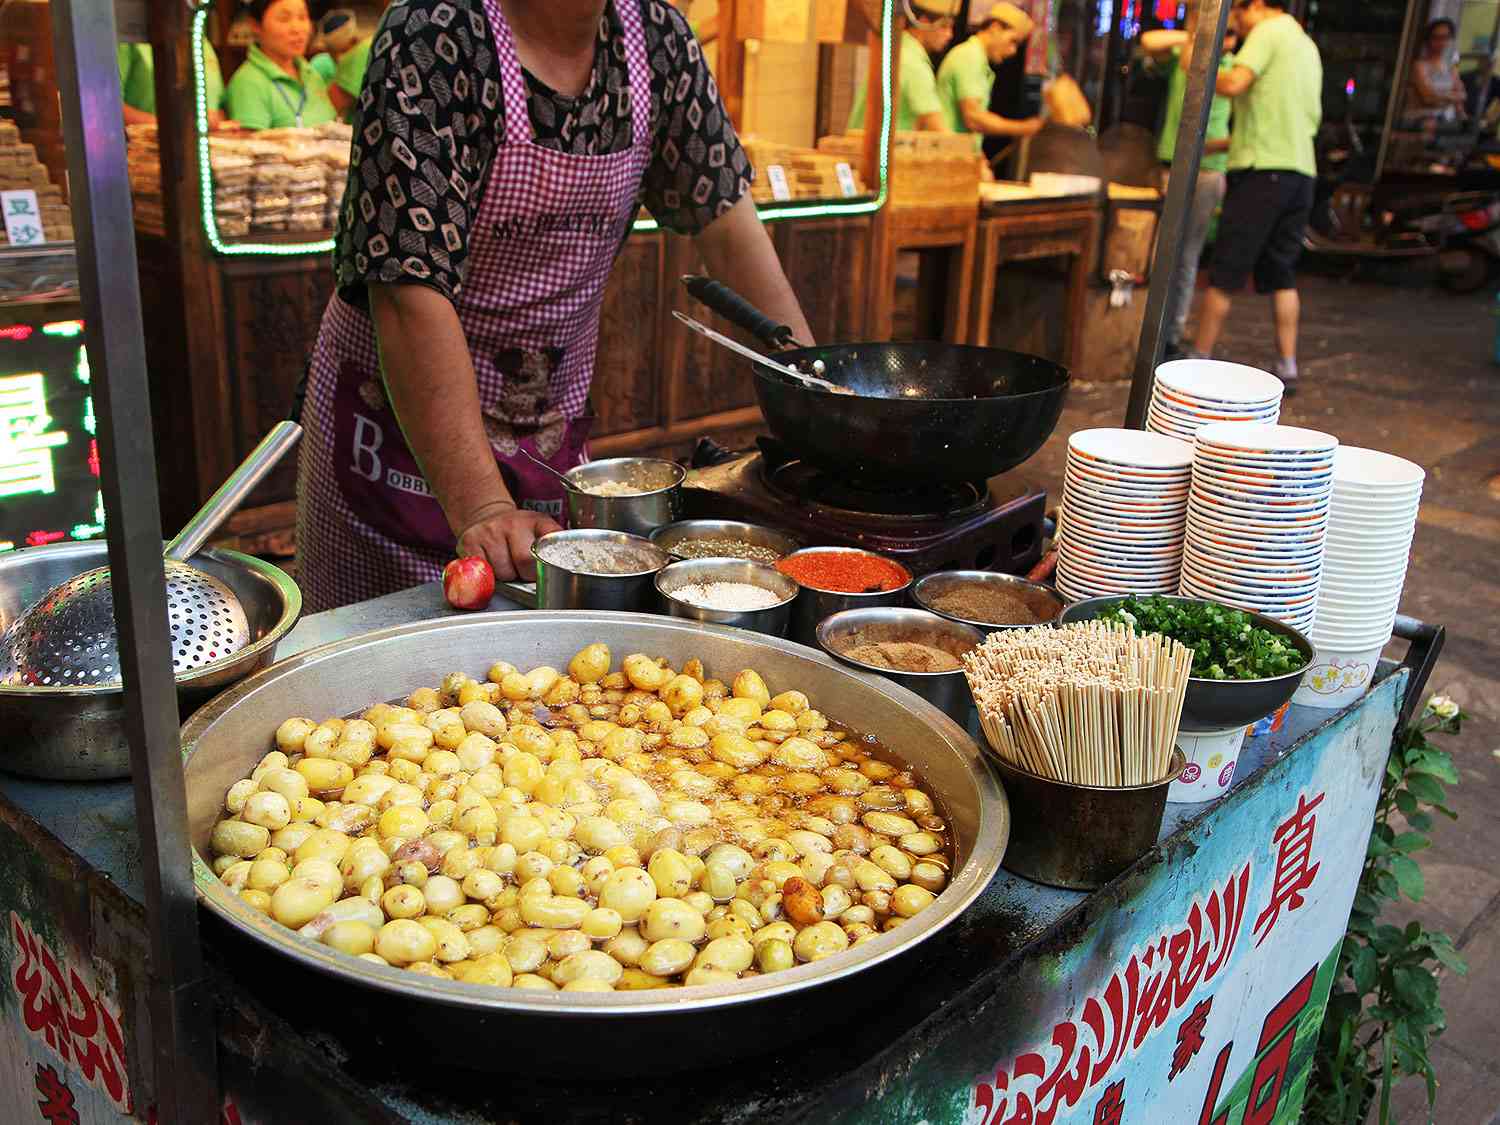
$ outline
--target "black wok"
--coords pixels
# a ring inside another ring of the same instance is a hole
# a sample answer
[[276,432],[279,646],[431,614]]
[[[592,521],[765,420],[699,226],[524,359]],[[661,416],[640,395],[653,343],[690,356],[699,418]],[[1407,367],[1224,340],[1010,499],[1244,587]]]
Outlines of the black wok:
[[690,277],[683,282],[696,298],[773,349],[776,360],[815,374],[854,393],[840,394],[813,388],[757,364],[752,367],[759,407],[772,434],[798,455],[824,469],[876,489],[938,481],[982,481],[1026,461],[1046,442],[1060,417],[1069,381],[1068,371],[1059,364],[1014,351],[937,343],[861,343],[789,348],[791,330],[775,323],[726,287],[706,278]]

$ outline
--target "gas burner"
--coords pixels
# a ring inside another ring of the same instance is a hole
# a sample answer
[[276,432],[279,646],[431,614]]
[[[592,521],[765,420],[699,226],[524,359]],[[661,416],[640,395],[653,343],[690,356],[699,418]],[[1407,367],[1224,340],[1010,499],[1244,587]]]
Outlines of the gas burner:
[[804,509],[836,516],[880,522],[895,521],[907,522],[954,521],[982,510],[990,498],[987,488],[968,482],[926,484],[899,490],[879,490],[860,487],[857,482],[837,478],[806,462],[793,460],[775,465],[763,462],[762,471],[766,484],[773,493]]
[[1022,574],[1039,559],[1046,494],[1014,472],[980,483],[893,493],[856,489],[789,457],[773,443],[762,440],[760,451],[722,457],[723,451],[700,448],[683,487],[684,517],[744,520],[776,528],[806,543],[864,547],[896,559],[918,576],[940,569],[989,569]]

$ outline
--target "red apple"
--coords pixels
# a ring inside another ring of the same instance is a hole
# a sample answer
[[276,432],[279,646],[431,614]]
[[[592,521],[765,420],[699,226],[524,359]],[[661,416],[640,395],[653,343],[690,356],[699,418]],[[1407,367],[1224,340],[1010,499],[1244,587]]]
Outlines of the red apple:
[[487,607],[495,590],[495,578],[493,570],[484,557],[470,556],[456,559],[447,564],[443,572],[443,586],[446,599],[452,607],[462,610],[479,610]]

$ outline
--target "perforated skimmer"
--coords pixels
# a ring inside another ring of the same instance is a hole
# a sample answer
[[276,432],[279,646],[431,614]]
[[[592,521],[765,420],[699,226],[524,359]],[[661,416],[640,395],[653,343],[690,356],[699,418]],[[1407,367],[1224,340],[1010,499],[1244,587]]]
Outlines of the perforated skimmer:
[[[235,594],[222,582],[184,561],[197,552],[302,435],[300,426],[285,421],[273,429],[166,548],[164,561],[174,674],[179,676],[237,652],[251,640],[247,617]],[[89,570],[53,588],[15,621],[0,640],[0,682],[55,687],[118,685],[121,677],[110,568]]]

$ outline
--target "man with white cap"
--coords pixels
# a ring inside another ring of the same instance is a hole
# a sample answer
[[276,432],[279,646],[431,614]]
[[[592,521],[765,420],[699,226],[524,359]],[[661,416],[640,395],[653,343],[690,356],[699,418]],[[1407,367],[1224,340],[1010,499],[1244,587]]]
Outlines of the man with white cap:
[[[917,21],[908,25],[902,34],[898,50],[898,98],[896,117],[896,131],[950,131],[938,93],[933,59],[947,47],[953,36],[953,26],[959,0],[909,0]],[[857,84],[848,124],[850,131],[864,128],[866,112],[866,84],[862,81]]]
[[991,112],[988,107],[995,78],[993,67],[1014,56],[1028,40],[1034,29],[1032,18],[1015,4],[1003,0],[990,8],[983,22],[969,38],[950,51],[938,70],[938,90],[951,131],[974,133],[976,150],[985,136],[1028,137],[1040,132],[1044,124],[1039,116],[1015,121]]

